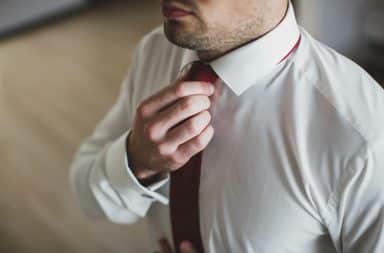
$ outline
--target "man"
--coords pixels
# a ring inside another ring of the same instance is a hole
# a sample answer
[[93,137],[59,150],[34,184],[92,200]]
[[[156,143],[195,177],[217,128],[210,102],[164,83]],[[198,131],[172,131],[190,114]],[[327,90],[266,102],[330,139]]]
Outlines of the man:
[[297,25],[292,5],[286,0],[176,0],[162,2],[164,25],[145,36],[136,49],[129,75],[125,80],[117,102],[92,135],[79,149],[71,168],[73,185],[82,206],[89,215],[103,216],[116,223],[132,223],[141,217],[147,217],[150,230],[150,245],[152,252],[245,252],[250,253],[273,252],[318,253],[322,252],[375,253],[384,252],[384,113],[384,92],[370,76],[354,63],[313,39],[306,31]]

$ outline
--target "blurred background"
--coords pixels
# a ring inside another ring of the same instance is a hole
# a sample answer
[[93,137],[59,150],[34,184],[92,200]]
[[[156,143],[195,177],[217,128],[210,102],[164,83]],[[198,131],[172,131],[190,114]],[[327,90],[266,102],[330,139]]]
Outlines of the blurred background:
[[[68,169],[73,155],[79,145],[91,132],[113,103],[118,93],[121,82],[130,64],[132,49],[143,35],[162,22],[157,0],[94,1],[76,0],[0,0],[0,188],[0,252],[82,252],[124,252],[129,253],[146,252],[146,229],[144,221],[131,226],[116,225],[87,219],[79,210],[69,186]],[[361,64],[379,81],[383,83],[384,57],[384,2],[380,0],[295,0],[295,5],[300,23],[317,38]]]

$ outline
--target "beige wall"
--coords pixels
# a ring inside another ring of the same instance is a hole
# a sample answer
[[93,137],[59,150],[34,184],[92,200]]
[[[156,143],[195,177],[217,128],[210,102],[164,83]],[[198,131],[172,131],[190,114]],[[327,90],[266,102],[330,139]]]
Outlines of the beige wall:
[[316,38],[342,53],[355,58],[362,58],[362,54],[366,53],[367,47],[365,28],[365,20],[367,13],[366,14],[370,0],[314,0],[297,0],[298,10],[298,18],[301,24]]
[[114,101],[119,89],[122,78],[129,64],[132,50],[142,35],[160,23],[160,18],[156,0],[142,1],[135,4],[125,1],[100,6],[83,13],[0,42],[0,211],[0,252],[24,253],[31,252],[47,253],[58,252],[123,252],[127,253],[144,252],[146,236],[145,222],[130,227],[89,220],[81,213],[69,188],[68,169],[73,154],[80,143],[89,134]]

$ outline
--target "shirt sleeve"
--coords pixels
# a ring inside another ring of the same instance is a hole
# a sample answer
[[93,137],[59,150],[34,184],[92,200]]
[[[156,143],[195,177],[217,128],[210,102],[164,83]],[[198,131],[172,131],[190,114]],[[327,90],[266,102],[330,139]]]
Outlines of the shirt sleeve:
[[134,94],[134,83],[139,81],[135,75],[140,53],[138,47],[135,51],[130,70],[125,79],[122,86],[119,97],[114,105],[104,118],[98,125],[92,135],[84,141],[75,155],[70,170],[71,184],[77,198],[80,206],[87,215],[94,217],[103,217],[115,223],[133,223],[139,218],[145,216],[152,203],[156,201],[166,204],[168,203],[168,198],[156,192],[169,181],[169,175],[155,183],[145,187],[140,184],[133,174],[128,165],[128,159],[126,149],[126,139],[130,131],[133,116],[129,114],[133,105],[132,94]]
[[350,168],[345,171],[338,188],[332,197],[329,204],[330,210],[329,229],[331,236],[335,243],[338,252],[349,253],[380,253],[384,252],[384,138],[382,137],[362,151],[360,156],[352,162]]

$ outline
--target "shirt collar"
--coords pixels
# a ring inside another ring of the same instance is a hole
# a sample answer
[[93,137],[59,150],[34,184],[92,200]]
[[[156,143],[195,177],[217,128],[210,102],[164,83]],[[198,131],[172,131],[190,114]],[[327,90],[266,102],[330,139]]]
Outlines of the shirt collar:
[[[239,96],[247,89],[253,85],[259,80],[264,77],[277,66],[282,59],[288,54],[295,45],[300,36],[300,31],[296,19],[292,3],[289,1],[288,11],[282,21],[272,30],[258,39],[232,51],[209,63],[220,78],[235,94]],[[196,51],[187,49],[187,51],[182,60],[181,67],[185,72],[185,67],[194,61],[199,60]]]

